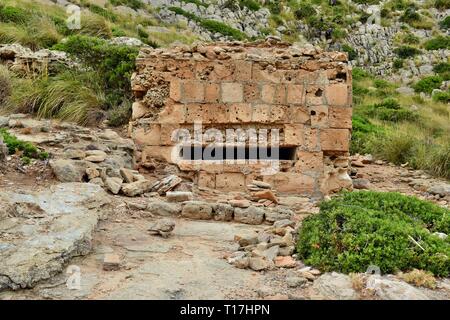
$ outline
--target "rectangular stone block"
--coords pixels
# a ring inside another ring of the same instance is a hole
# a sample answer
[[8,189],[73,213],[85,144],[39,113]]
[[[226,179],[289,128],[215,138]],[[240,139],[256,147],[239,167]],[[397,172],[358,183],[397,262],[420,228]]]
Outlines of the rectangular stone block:
[[191,80],[193,81],[186,81],[182,83],[183,88],[181,100],[183,102],[203,102],[205,97],[205,85],[203,82],[199,81]]
[[345,83],[334,83],[336,84],[331,84],[327,86],[325,92],[328,105],[333,106],[347,106],[350,104],[349,101],[349,89],[347,84]]
[[205,97],[204,101],[207,103],[218,103],[220,100],[220,85],[216,83],[212,83],[210,82],[205,84]]
[[257,83],[251,82],[253,83],[245,83],[244,86],[244,101],[250,103],[255,102],[259,102],[260,100],[260,91],[259,87]]
[[222,102],[227,103],[238,103],[243,102],[243,85],[239,83],[223,83],[221,84],[222,90]]
[[135,127],[132,132],[132,138],[138,146],[139,145],[143,146],[148,145],[159,145],[160,143],[160,137],[161,131],[160,124],[151,124],[149,125],[140,125],[139,127]]
[[237,104],[233,104],[228,107],[228,118],[230,123],[238,123],[251,122],[252,118],[251,117],[252,112],[252,108],[250,104],[243,103],[239,103]]
[[305,104],[304,97],[304,86],[300,84],[288,84],[287,87],[287,103],[290,104],[303,105]]
[[284,144],[289,145],[297,146],[298,145],[303,145],[304,143],[304,125],[302,124],[285,124],[284,127]]
[[310,112],[311,124],[312,127],[328,127],[329,123],[328,118],[328,107],[323,105],[315,105],[317,106],[313,106],[309,107]]
[[324,162],[323,156],[323,152],[309,152],[301,150],[297,150],[296,156],[297,160],[295,164],[295,172],[301,173],[308,172],[315,172],[319,173],[323,172]]
[[324,151],[349,151],[350,131],[347,129],[322,129],[320,132],[321,149]]
[[169,92],[169,94],[170,98],[176,102],[180,102],[182,98],[182,87],[181,80],[175,78],[170,81]]
[[332,128],[340,128],[351,129],[352,127],[352,108],[346,107],[335,107],[331,106],[333,107],[329,107],[329,126]]
[[257,104],[252,107],[252,122],[254,122],[267,123],[271,121],[271,106],[267,104]]
[[174,142],[172,139],[173,135],[175,137],[176,130],[179,129],[179,125],[177,124],[162,124],[161,127],[161,145],[172,145],[176,144],[176,139]]
[[183,104],[171,104],[167,103],[165,108],[159,113],[157,121],[161,123],[169,123],[178,124],[185,123],[186,121],[186,112],[185,105]]
[[142,156],[142,162],[144,163],[152,159],[160,160],[161,161],[165,161],[169,163],[173,163],[172,158],[172,152],[175,148],[171,146],[148,146],[143,149]]

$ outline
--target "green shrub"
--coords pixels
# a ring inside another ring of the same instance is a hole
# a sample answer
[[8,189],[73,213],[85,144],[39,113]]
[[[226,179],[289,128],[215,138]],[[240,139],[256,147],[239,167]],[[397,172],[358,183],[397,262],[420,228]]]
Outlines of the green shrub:
[[418,49],[413,47],[407,46],[402,46],[393,50],[400,58],[404,58],[403,59],[412,57],[421,53],[422,52]]
[[85,65],[98,73],[102,82],[102,86],[108,95],[113,92],[124,97],[130,97],[131,93],[130,79],[135,67],[135,61],[138,54],[138,48],[119,45],[112,45],[101,39],[85,36],[72,36],[67,38],[66,42],[58,44],[54,49],[64,51],[80,60]]
[[278,15],[281,13],[282,9],[282,2],[281,4],[279,0],[267,0],[265,4],[266,6],[270,11],[273,15]]
[[418,120],[418,114],[406,109],[401,107],[399,103],[395,99],[389,98],[379,103],[367,106],[364,111],[369,117],[376,118],[381,120],[394,122],[407,121],[414,121]]
[[403,68],[404,64],[404,60],[399,58],[398,58],[393,61],[393,68],[395,69],[399,69]]
[[93,13],[101,16],[113,22],[117,21],[118,18],[116,14],[104,8],[94,4],[89,4],[89,10]]
[[[199,0],[181,0],[181,2],[187,3],[191,3],[195,4],[200,7],[200,6],[203,7],[208,7],[208,5],[203,2]],[[232,1],[234,0],[230,0]]]
[[300,19],[304,19],[308,17],[315,16],[317,13],[315,9],[311,4],[307,3],[301,3],[299,6],[299,7],[294,13],[297,19],[302,20]]
[[400,16],[400,21],[409,23],[411,22],[420,20],[421,18],[420,14],[418,13],[414,7],[408,7],[403,13],[401,17]]
[[112,32],[110,27],[106,20],[101,16],[94,14],[90,14],[86,13],[81,16],[81,28],[78,32],[79,34],[84,35],[101,38],[108,39],[112,37]]
[[435,8],[443,10],[450,9],[450,0],[435,0],[434,3]]
[[256,1],[254,0],[239,0],[240,5],[243,7],[247,7],[249,9],[253,11],[257,11],[261,9],[261,5]]
[[138,0],[110,0],[110,3],[115,6],[119,6],[122,5],[130,7],[136,10],[140,9],[144,7],[144,3],[142,1]]
[[432,97],[433,101],[437,102],[450,103],[450,92],[438,92],[434,94],[433,95]]
[[442,21],[441,20],[439,24],[442,29],[449,29],[450,27],[450,16],[445,17]]
[[131,116],[132,110],[132,104],[130,100],[129,100],[122,102],[122,105],[112,108],[108,113],[108,124],[111,126],[117,127],[128,123]]
[[403,43],[410,44],[419,44],[420,42],[420,38],[411,33],[408,33],[404,35],[403,40],[402,38]]
[[414,90],[417,92],[423,92],[429,94],[431,94],[434,89],[438,89],[443,81],[443,78],[440,76],[429,76],[423,78],[413,85]]
[[348,56],[349,60],[355,60],[358,56],[358,54],[355,49],[354,49],[350,46],[346,44],[343,44],[342,47],[342,51],[348,53]]
[[300,258],[304,263],[315,266],[323,271],[335,271],[347,273],[354,272],[365,272],[369,265],[377,265],[383,273],[393,273],[399,271],[407,271],[415,268],[429,271],[438,276],[448,276],[450,269],[450,241],[441,239],[429,232],[441,232],[448,233],[450,229],[450,211],[425,201],[395,193],[386,193],[362,191],[344,193],[330,201],[324,202],[320,205],[320,213],[309,217],[304,220],[300,229],[297,250]]
[[368,143],[372,136],[381,136],[382,132],[381,128],[371,123],[369,119],[360,115],[353,115],[352,120],[352,132],[350,150],[351,154],[359,153],[361,154],[370,153],[369,144]]
[[15,136],[11,134],[4,128],[0,128],[0,135],[3,139],[3,142],[7,145],[9,154],[14,154],[19,151],[22,152],[24,157],[40,159],[44,160],[48,158],[48,153],[40,151],[37,147],[30,143],[20,140]]
[[446,62],[442,62],[438,64],[436,64],[433,68],[433,70],[435,73],[442,74],[450,72],[450,63]]
[[427,50],[450,49],[450,36],[438,36],[434,38],[429,40],[424,43],[424,48]]
[[21,24],[25,23],[31,18],[31,14],[25,10],[18,7],[6,6],[0,5],[0,22],[9,22]]

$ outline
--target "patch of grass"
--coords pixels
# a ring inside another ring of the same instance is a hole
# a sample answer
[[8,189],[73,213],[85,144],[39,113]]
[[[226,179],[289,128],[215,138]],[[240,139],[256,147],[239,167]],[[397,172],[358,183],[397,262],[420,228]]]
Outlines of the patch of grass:
[[346,192],[330,201],[322,202],[320,206],[320,213],[304,219],[300,230],[297,248],[298,256],[307,264],[312,265],[324,271],[335,271],[347,273],[356,272],[365,272],[369,265],[378,265],[383,273],[421,269],[431,272],[437,276],[448,276],[450,271],[450,241],[441,239],[429,232],[450,232],[450,211],[414,197],[405,196],[398,193],[362,192]]
[[434,3],[434,7],[438,9],[443,10],[450,9],[450,0],[435,0]]
[[445,17],[441,22],[440,20],[439,24],[440,28],[445,29],[449,29],[450,27],[450,16]]
[[12,92],[11,74],[9,73],[8,69],[4,66],[0,65],[0,107],[2,106],[6,103],[10,96]]
[[410,110],[401,107],[397,100],[390,98],[388,98],[379,103],[367,106],[364,111],[369,117],[376,118],[380,120],[393,122],[408,121],[417,121],[419,117],[418,114]]
[[342,47],[342,49],[343,51],[348,53],[348,56],[349,60],[355,60],[358,56],[358,54],[355,49],[354,49],[350,46],[346,44],[345,43]]
[[108,113],[108,125],[116,127],[127,124],[131,116],[132,110],[132,104],[130,100],[128,100],[123,102],[120,106],[112,108]]
[[413,85],[414,90],[417,92],[423,92],[429,94],[431,94],[434,89],[438,89],[441,85],[443,78],[440,76],[429,76],[423,78]]
[[381,127],[373,124],[370,120],[365,117],[361,115],[355,115],[352,119],[352,135],[351,139],[350,152],[353,154],[357,153],[364,154],[372,152],[368,143],[372,137],[379,137],[382,135],[383,131]]
[[424,48],[427,50],[450,49],[450,36],[438,36],[429,40],[424,43]]
[[138,0],[109,0],[110,3],[115,6],[119,6],[122,5],[127,6],[136,10],[144,8],[144,4],[142,1]]
[[413,269],[412,271],[405,273],[401,273],[399,276],[405,281],[418,287],[425,287],[430,289],[434,289],[436,288],[437,282],[435,278],[431,272],[428,272],[423,270]]
[[4,128],[0,128],[0,136],[3,138],[3,142],[7,145],[9,154],[13,155],[19,152],[24,156],[22,157],[40,159],[44,160],[48,158],[48,153],[40,151],[38,148],[31,143],[20,140],[15,136],[11,134]]
[[401,47],[394,49],[394,54],[395,52],[398,56],[400,58],[404,59],[412,57],[421,53],[422,52],[418,49],[414,47],[408,46],[401,46]]
[[434,102],[450,103],[450,92],[438,92],[434,94],[433,94],[432,98]]
[[93,112],[100,110],[106,106],[103,88],[101,88],[101,82],[97,73],[93,72],[72,72],[66,71],[53,77],[42,77],[34,79],[17,79],[13,93],[10,100],[9,108],[17,112],[30,113],[35,114],[39,117],[54,117],[62,120],[76,122],[80,124],[89,124],[90,116]]

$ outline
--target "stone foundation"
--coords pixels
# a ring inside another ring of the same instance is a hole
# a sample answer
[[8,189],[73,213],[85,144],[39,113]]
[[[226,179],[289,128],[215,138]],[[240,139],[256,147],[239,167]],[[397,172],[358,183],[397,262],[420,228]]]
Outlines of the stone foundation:
[[[136,98],[129,132],[141,151],[143,163],[156,159],[175,164],[183,171],[193,172],[198,186],[237,191],[246,189],[248,184],[255,179],[271,183],[278,192],[319,197],[346,188],[351,188],[352,183],[348,173],[351,126],[351,69],[347,64],[347,54],[336,52],[324,52],[315,48],[297,48],[272,39],[263,42],[251,43],[219,43],[211,45],[198,44],[191,47],[177,47],[169,49],[142,49],[137,60],[137,71],[132,77],[132,88]],[[200,152],[213,142],[215,152],[207,159],[204,152],[198,157],[193,156],[194,149]],[[179,132],[178,137],[190,135],[191,140],[180,142],[173,132]],[[256,144],[261,137],[265,138],[263,144]],[[271,156],[265,157],[266,152]]]

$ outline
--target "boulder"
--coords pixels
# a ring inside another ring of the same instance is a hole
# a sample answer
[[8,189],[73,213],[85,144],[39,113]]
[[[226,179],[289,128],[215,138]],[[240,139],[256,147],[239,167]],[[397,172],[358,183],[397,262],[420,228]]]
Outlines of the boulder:
[[219,203],[214,206],[214,219],[218,221],[232,221],[233,219],[234,209],[231,205],[223,203]]
[[160,200],[154,199],[156,200],[151,200],[148,204],[145,210],[151,214],[163,216],[176,216],[180,214],[181,210],[181,209],[180,205],[176,204],[168,203]]
[[63,183],[49,188],[49,189],[40,193],[14,193],[6,192],[0,193],[0,234],[7,232],[9,241],[0,245],[0,289],[11,289],[30,288],[40,281],[50,278],[63,271],[66,264],[73,257],[88,254],[92,247],[92,235],[100,218],[107,214],[106,205],[111,202],[102,188],[96,185],[87,183]]
[[184,206],[182,210],[182,215],[183,217],[193,219],[208,220],[213,218],[213,214],[212,205],[208,203],[199,201],[188,201]]
[[378,297],[384,300],[429,300],[429,297],[420,290],[405,282],[392,278],[388,276],[386,277],[378,275],[371,275],[367,280],[366,288],[371,290],[375,292]]
[[124,184],[122,187],[122,192],[126,195],[130,197],[138,196],[139,195],[150,191],[152,187],[153,184],[154,183],[148,180],[140,180],[138,181]]
[[58,159],[53,161],[50,161],[50,165],[57,179],[62,182],[81,182],[85,173],[85,166],[83,162],[78,161],[74,160]]
[[107,177],[104,181],[105,186],[110,192],[117,195],[122,187],[123,180],[121,178],[115,177]]
[[353,300],[358,298],[358,295],[354,289],[353,290],[352,282],[349,276],[339,273],[333,272],[331,273],[326,273],[324,274],[314,281],[313,288],[318,292],[320,296],[327,299],[336,300]]
[[234,214],[234,218],[236,222],[239,222],[247,224],[255,224],[253,225],[261,224],[264,220],[265,213],[262,209],[252,206],[251,207],[245,208],[235,208]]
[[431,186],[428,190],[429,193],[441,196],[442,197],[444,197],[450,195],[450,184],[446,184],[442,183],[440,184],[435,184]]
[[180,191],[174,191],[170,192],[170,191],[166,193],[166,197],[169,202],[180,202],[189,201],[193,199],[193,195],[192,192]]

